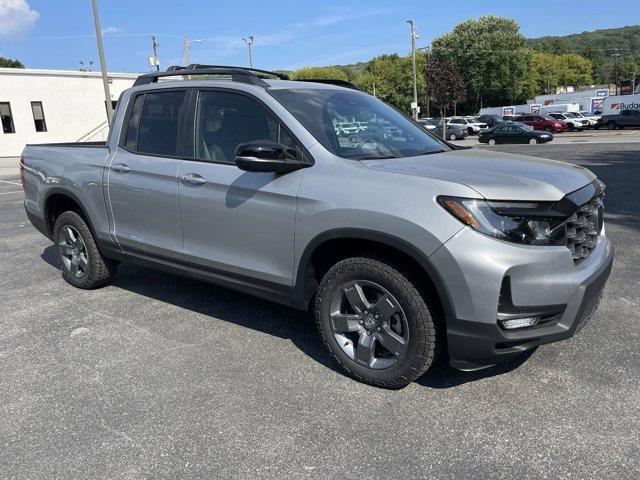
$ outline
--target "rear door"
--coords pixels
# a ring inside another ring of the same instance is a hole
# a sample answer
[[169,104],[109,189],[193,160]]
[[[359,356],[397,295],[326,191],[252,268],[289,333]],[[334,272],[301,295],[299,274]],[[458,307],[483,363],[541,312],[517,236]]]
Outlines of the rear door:
[[109,165],[107,180],[111,234],[125,252],[145,256],[158,256],[179,259],[181,255],[182,235],[178,207],[178,186],[177,175],[181,160],[181,131],[187,96],[186,90],[180,89],[155,90],[133,96],[130,101],[122,137]]
[[239,169],[234,163],[236,147],[241,143],[258,140],[277,141],[290,147],[300,156],[305,155],[290,133],[286,131],[274,114],[256,98],[243,92],[225,89],[203,89],[194,97],[189,131],[193,133],[191,158],[185,158],[179,169],[179,199],[184,239],[184,257],[193,275],[218,280],[223,279],[234,284],[244,284],[277,293],[291,287],[293,275],[294,226],[297,190],[303,170],[284,174],[247,172]]

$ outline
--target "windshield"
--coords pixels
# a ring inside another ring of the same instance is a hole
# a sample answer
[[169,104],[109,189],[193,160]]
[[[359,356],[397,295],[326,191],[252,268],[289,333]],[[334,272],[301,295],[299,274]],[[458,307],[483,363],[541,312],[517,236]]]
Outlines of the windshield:
[[[310,89],[280,90],[268,90],[288,111],[292,113],[313,136],[319,142],[334,155],[351,159],[374,159],[407,157],[440,152],[448,149],[445,145],[393,108],[381,101],[365,93],[332,89]],[[336,125],[353,123],[367,127],[352,129],[357,131],[346,131]]]

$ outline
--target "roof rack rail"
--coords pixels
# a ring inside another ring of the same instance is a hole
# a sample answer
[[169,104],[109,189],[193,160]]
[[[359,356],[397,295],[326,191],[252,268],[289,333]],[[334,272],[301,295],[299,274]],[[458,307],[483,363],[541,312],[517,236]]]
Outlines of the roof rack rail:
[[362,90],[349,81],[336,79],[299,79],[298,81],[318,83],[329,84],[339,86],[356,90],[360,91]]
[[[158,82],[158,78],[180,76],[211,75],[221,75],[230,76],[233,81],[260,86],[266,88],[270,86],[262,79],[274,78],[282,80],[290,80],[289,76],[283,73],[244,67],[211,65],[197,64],[191,64],[187,66],[170,66],[165,72],[153,72],[141,75],[135,81],[133,86],[145,85]],[[344,80],[330,79],[301,79],[297,81],[329,84],[357,90],[361,90],[350,82]]]
[[134,86],[146,85],[157,82],[159,78],[178,76],[211,75],[225,75],[230,76],[233,81],[266,87],[270,86],[262,79],[273,77],[284,80],[288,79],[287,75],[279,73],[256,69],[242,67],[226,66],[192,64],[186,67],[180,66],[172,66],[163,72],[153,72],[139,76],[134,83]]

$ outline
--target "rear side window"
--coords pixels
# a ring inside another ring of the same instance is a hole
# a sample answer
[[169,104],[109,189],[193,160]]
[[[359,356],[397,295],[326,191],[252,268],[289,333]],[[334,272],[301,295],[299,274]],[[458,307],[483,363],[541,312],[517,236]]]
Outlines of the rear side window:
[[11,107],[9,102],[0,102],[0,117],[2,125],[3,133],[15,133],[15,129],[12,114]]
[[170,156],[178,156],[179,119],[182,112],[185,95],[185,91],[168,91],[166,92],[155,92],[137,97],[131,113],[128,126],[127,137],[125,144],[127,148],[140,153]]

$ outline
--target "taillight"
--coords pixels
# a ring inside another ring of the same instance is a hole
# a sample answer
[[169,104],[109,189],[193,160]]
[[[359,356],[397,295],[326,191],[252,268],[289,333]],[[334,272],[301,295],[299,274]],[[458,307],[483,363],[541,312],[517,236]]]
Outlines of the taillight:
[[23,188],[24,191],[25,189],[26,180],[25,178],[24,159],[23,157],[20,157],[19,164],[20,175],[21,181]]

